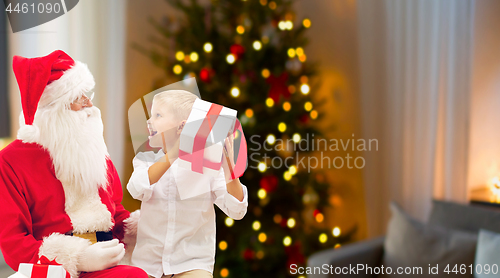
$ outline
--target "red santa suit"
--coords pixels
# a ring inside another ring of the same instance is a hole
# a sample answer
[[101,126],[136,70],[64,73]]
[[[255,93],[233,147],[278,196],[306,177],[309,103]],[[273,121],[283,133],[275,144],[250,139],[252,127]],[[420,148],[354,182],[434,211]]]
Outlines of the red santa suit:
[[[100,170],[94,175],[102,175],[101,183],[82,191],[77,185],[89,183],[88,178],[78,179],[79,169],[73,169],[69,178],[57,170],[62,166],[54,162],[61,159],[57,155],[57,144],[51,147],[40,138],[52,136],[49,131],[40,129],[49,127],[42,124],[37,125],[37,114],[49,111],[62,111],[66,114],[66,106],[94,86],[94,80],[86,65],[72,59],[63,51],[56,51],[48,56],[30,59],[14,57],[14,70],[20,87],[23,110],[24,123],[18,133],[18,139],[0,151],[0,242],[0,248],[8,265],[16,271],[20,263],[36,263],[42,255],[61,264],[74,277],[148,277],[143,271],[137,268],[128,266],[118,266],[110,269],[88,273],[79,273],[78,268],[80,254],[91,245],[90,240],[71,235],[75,233],[111,232],[113,238],[123,240],[126,228],[125,223],[131,214],[121,205],[122,197],[122,187],[116,170],[108,155],[94,162],[102,167],[92,168]],[[88,147],[94,149],[93,145],[79,147],[76,141],[74,149]],[[56,125],[57,118],[47,123]],[[84,171],[90,169],[82,169],[82,178]],[[87,177],[93,177],[87,173]]]

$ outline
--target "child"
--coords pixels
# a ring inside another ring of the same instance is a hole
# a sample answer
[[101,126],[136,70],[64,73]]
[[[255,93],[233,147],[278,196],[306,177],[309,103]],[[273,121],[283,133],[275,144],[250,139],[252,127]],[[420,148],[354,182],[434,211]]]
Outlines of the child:
[[[216,230],[214,203],[227,215],[236,220],[242,219],[246,213],[248,203],[246,187],[237,179],[230,181],[225,176],[229,171],[227,159],[223,157],[223,165],[218,177],[215,178],[178,167],[179,137],[197,97],[192,93],[181,90],[170,90],[155,95],[148,125],[150,133],[149,140],[150,146],[163,148],[156,154],[152,152],[139,153],[133,160],[134,171],[126,188],[134,198],[142,201],[140,218],[138,224],[137,243],[132,256],[132,264],[142,268],[152,277],[211,277],[215,260]],[[199,182],[209,184],[211,191],[185,200],[180,199],[177,186],[188,186]],[[228,150],[228,157],[232,158],[232,146]],[[226,140],[227,145],[233,143]]]

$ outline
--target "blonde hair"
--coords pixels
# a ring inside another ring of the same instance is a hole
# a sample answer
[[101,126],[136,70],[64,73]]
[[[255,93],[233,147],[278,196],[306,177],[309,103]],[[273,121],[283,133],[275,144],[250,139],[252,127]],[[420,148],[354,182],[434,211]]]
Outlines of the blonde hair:
[[162,109],[168,109],[168,112],[174,116],[176,120],[182,121],[187,119],[192,109],[194,103],[199,97],[192,93],[184,90],[169,90],[157,94],[154,96],[153,101],[155,103]]

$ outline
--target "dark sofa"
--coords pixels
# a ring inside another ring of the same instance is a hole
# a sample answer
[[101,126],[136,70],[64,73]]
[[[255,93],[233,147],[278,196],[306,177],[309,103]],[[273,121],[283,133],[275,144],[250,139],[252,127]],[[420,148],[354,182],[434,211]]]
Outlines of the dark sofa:
[[[433,201],[433,206],[430,217],[427,224],[453,229],[462,230],[477,233],[480,229],[484,229],[500,233],[500,210],[474,205],[465,205],[448,202],[438,201]],[[378,267],[382,264],[382,260],[384,252],[384,244],[385,236],[346,245],[338,249],[326,250],[313,254],[308,260],[308,267],[322,267],[324,264],[335,267],[349,267],[349,265],[363,264],[372,267]],[[351,275],[347,274],[334,275],[328,274],[316,274],[309,274],[308,277],[323,278],[336,276],[347,277],[358,277],[362,278],[369,277],[378,277],[374,274],[370,275],[364,274]]]

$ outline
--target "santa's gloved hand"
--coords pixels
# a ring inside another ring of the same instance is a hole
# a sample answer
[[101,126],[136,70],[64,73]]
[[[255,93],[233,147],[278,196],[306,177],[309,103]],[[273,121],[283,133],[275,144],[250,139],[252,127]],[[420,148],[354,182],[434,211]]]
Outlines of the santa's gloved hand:
[[98,242],[90,246],[81,253],[78,257],[78,263],[77,267],[78,271],[83,272],[90,272],[103,270],[112,267],[116,266],[123,257],[125,253],[125,249],[123,244],[119,243],[118,239],[114,239],[110,241]]

